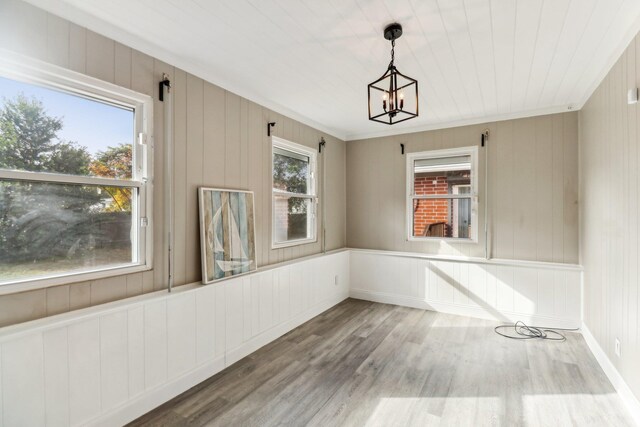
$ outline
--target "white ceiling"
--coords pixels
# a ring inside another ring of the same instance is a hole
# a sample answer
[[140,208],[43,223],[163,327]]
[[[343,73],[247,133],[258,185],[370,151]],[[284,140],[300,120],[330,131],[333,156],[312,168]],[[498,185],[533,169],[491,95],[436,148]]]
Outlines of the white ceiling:
[[[186,70],[247,98],[345,139],[351,139],[563,111],[580,108],[639,28],[640,0],[218,0],[28,0],[36,5]],[[404,35],[396,42],[396,64],[399,70],[420,82],[420,117],[392,127],[368,121],[366,85],[380,76],[388,66],[390,44],[382,36],[383,27],[395,20],[404,26]]]

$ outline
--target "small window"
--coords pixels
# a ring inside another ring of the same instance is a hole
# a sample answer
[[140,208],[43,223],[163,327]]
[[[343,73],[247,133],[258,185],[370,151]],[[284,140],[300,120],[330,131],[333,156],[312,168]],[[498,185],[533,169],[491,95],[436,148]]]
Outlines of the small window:
[[455,239],[475,241],[477,237],[476,194],[476,179],[477,147],[412,153],[407,156],[407,185],[408,189],[407,214],[409,227],[408,234],[410,240],[431,239]]
[[37,64],[37,70],[20,64],[0,64],[0,284],[41,281],[44,285],[70,281],[88,279],[102,275],[120,274],[150,267],[150,248],[147,243],[151,233],[146,231],[150,215],[150,187],[146,161],[148,157],[145,141],[145,127],[150,119],[150,98],[118,87],[43,64]]
[[276,248],[308,243],[316,241],[316,207],[317,203],[315,178],[316,160],[316,154],[314,150],[276,137],[272,137],[273,148],[272,153],[272,215],[273,219],[272,234],[272,247]]

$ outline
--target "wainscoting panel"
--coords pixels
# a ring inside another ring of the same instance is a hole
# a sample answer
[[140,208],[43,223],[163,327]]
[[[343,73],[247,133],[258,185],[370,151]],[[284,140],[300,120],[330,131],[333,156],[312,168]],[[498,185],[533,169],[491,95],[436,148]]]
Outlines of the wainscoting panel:
[[473,259],[445,259],[422,255],[353,249],[314,256],[206,286],[195,285],[180,287],[170,294],[162,291],[0,329],[0,426],[29,425],[120,425],[132,420],[218,372],[351,295],[356,298],[508,322],[519,320],[542,326],[579,327],[581,319],[581,268],[576,266],[545,263]]
[[206,286],[195,285],[180,287],[172,293],[162,291],[0,329],[0,426],[39,425],[120,425],[132,420],[205,379],[348,297],[349,287],[349,251],[340,251],[296,261]]
[[535,262],[526,262],[474,259],[440,259],[436,257],[378,251],[350,250],[350,295],[355,298],[402,305],[507,322],[521,320],[533,325],[564,327],[579,327],[581,323],[581,268],[577,266]]

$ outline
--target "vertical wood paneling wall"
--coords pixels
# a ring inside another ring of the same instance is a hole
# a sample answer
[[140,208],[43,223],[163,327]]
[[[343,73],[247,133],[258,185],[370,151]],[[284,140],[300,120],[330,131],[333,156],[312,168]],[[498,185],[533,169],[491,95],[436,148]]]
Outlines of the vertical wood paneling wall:
[[[580,112],[580,136],[581,260],[584,267],[584,322],[602,349],[636,396],[640,400],[640,319],[639,266],[640,261],[639,240],[640,186],[640,142],[638,129],[640,106],[627,104],[627,91],[640,86],[640,40],[637,35]],[[621,357],[616,356],[614,350],[616,337],[621,341]]]
[[349,250],[305,259],[210,285],[182,287],[171,293],[159,292],[59,316],[4,328],[0,332],[0,426],[123,425],[209,377],[348,297],[349,284]]
[[175,170],[173,182],[175,198],[175,284],[180,285],[200,281],[200,254],[198,229],[197,186],[207,186],[254,190],[256,203],[257,261],[260,267],[313,254],[319,253],[322,247],[321,238],[316,243],[271,251],[270,240],[271,221],[270,180],[271,169],[270,141],[266,134],[266,122],[276,120],[275,135],[315,148],[322,135],[328,143],[318,162],[327,162],[326,198],[318,203],[326,205],[327,250],[344,247],[346,242],[346,195],[345,178],[346,150],[344,142],[298,122],[269,110],[172,66],[18,0],[2,0],[0,4],[0,47],[104,80],[154,97],[154,251],[154,267],[152,271],[8,295],[0,295],[0,326],[21,322],[157,290],[164,286],[165,261],[163,254],[163,193],[165,174],[163,167],[163,103],[158,101],[158,82],[164,72],[169,75],[173,83],[174,105],[173,125]]
[[[578,114],[573,112],[484,124],[347,142],[347,243],[348,247],[434,254],[484,257],[484,245],[485,161],[488,149],[489,189],[488,197],[491,257],[503,259],[568,263],[578,263]],[[405,205],[405,156],[401,155],[400,143],[404,144],[406,153],[467,146],[480,145],[480,135],[485,128],[490,130],[488,148],[479,148],[479,210],[478,215],[479,243],[448,243],[440,241],[425,242],[407,241]]]

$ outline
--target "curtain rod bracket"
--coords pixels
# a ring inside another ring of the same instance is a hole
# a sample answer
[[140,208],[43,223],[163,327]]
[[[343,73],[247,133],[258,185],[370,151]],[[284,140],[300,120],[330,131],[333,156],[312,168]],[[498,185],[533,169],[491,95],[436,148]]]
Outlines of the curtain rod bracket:
[[486,129],[482,132],[481,137],[481,146],[484,147],[489,137],[489,129]]
[[167,87],[167,91],[170,92],[171,88],[171,82],[168,75],[169,74],[163,73],[162,79],[159,83],[159,101],[164,102],[164,87]]
[[401,149],[401,154],[404,155],[405,153],[405,146],[402,142],[400,145]]
[[275,126],[276,124],[276,122],[268,122],[267,125],[267,134],[269,138],[271,135],[271,128]]
[[318,148],[318,152],[321,153],[322,153],[322,148],[325,146],[326,142],[323,137],[321,137]]

